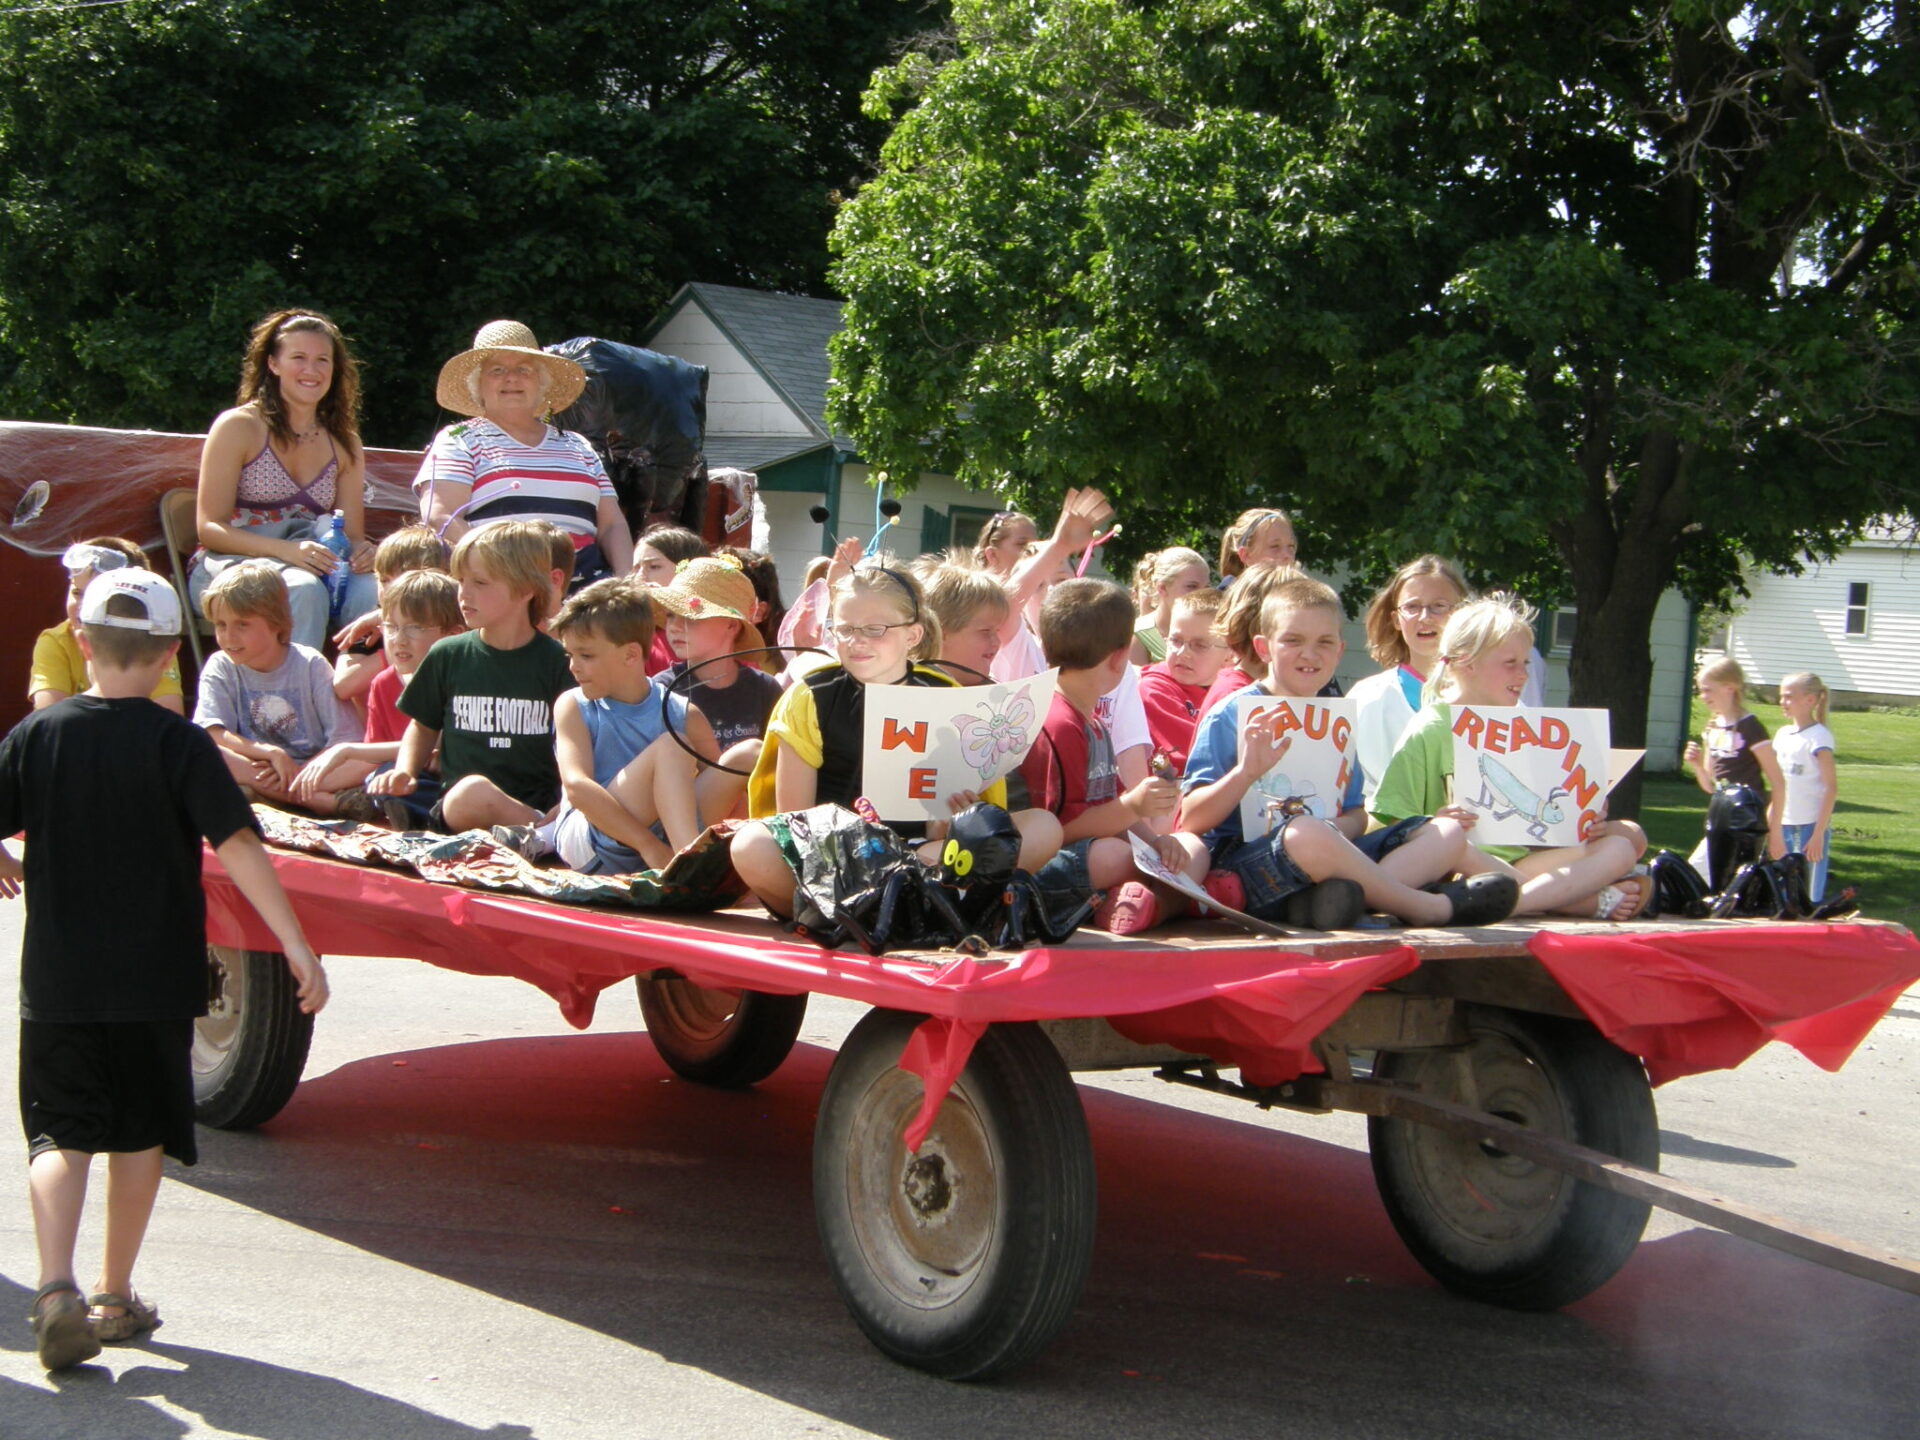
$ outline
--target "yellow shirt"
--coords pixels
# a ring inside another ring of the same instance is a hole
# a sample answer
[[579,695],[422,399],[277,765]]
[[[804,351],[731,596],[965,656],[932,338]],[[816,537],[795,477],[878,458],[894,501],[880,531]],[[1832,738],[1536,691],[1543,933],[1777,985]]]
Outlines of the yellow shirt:
[[[92,682],[83,656],[70,626],[65,621],[41,632],[36,639],[32,658],[28,691],[29,698],[43,690],[59,691],[67,695],[79,694],[89,689]],[[153,698],[183,695],[177,655],[168,665],[159,684],[153,692]]]

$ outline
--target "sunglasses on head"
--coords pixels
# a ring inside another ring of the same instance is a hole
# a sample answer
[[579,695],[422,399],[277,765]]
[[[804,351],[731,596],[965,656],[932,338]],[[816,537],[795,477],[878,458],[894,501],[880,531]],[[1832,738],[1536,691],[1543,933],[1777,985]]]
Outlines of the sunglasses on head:
[[128,566],[132,563],[125,554],[111,548],[80,543],[76,543],[68,547],[60,559],[64,567],[71,575],[89,571],[96,574]]

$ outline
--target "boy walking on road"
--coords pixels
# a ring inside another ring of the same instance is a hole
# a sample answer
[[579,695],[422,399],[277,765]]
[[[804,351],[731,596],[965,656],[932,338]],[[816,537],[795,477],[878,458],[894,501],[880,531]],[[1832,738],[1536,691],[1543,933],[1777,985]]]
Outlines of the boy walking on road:
[[[196,1159],[190,1050],[194,1019],[206,1010],[205,909],[200,877],[203,837],[278,939],[296,979],[301,1008],[312,1014],[327,1001],[327,981],[278,882],[237,785],[208,733],[147,699],[178,648],[182,617],[174,589],[153,572],[129,568],[98,574],[81,601],[79,640],[95,682],[90,690],[32,714],[0,742],[0,835],[27,834],[25,867],[0,842],[0,897],[28,896],[23,954],[19,1092],[41,1275],[31,1314],[41,1363],[62,1370],[98,1354],[102,1342],[132,1340],[160,1324],[157,1308],[136,1296],[130,1280],[161,1177],[163,1153],[189,1165]],[[92,1155],[108,1154],[107,1228],[100,1281],[89,1302],[75,1284],[74,1254]],[[100,924],[107,890],[127,926]]]

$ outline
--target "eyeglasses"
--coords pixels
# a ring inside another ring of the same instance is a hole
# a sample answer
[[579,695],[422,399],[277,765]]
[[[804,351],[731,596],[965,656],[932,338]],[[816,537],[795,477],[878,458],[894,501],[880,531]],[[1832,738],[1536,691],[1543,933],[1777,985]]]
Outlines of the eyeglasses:
[[437,636],[443,632],[442,627],[416,624],[397,625],[384,622],[380,628],[386,637],[410,643],[415,642],[431,634]]
[[860,625],[836,625],[829,627],[828,633],[839,643],[851,643],[856,640],[879,641],[892,629],[903,628],[918,623],[917,620],[887,624],[876,623]]
[[1405,619],[1416,620],[1424,616],[1439,619],[1445,619],[1456,606],[1451,602],[1439,602],[1428,604],[1409,603],[1400,604],[1397,612]]
[[1175,635],[1167,638],[1166,647],[1169,651],[1177,649],[1190,651],[1200,655],[1220,647],[1220,643],[1208,638],[1190,639]]
[[495,364],[484,367],[482,373],[489,378],[498,380],[509,377],[520,379],[531,379],[536,373],[536,366],[525,362],[513,365]]

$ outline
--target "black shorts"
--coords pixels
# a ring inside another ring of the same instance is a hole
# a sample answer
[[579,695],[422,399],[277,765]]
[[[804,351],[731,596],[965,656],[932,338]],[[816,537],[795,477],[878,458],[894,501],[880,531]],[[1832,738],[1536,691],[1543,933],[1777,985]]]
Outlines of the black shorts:
[[30,1158],[52,1148],[91,1153],[135,1153],[158,1146],[184,1166],[196,1163],[191,1056],[193,1020],[74,1023],[21,1020],[18,1098]]

